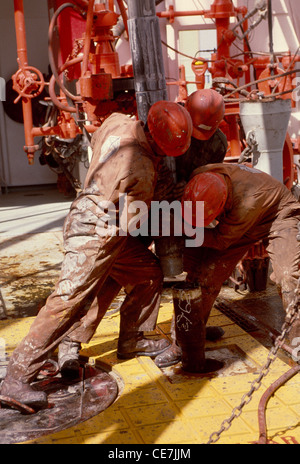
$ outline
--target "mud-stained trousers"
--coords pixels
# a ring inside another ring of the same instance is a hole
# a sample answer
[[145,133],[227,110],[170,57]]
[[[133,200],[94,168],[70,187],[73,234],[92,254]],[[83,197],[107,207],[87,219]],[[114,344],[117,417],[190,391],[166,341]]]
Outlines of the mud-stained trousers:
[[[121,289],[124,288],[125,298],[120,308],[120,338],[129,337],[132,332],[154,330],[158,314],[163,278],[158,260],[153,253],[148,250],[138,239],[132,238],[128,238],[126,245],[112,268],[110,274],[100,289],[90,308],[86,314],[81,318],[79,326],[69,334],[69,338],[77,342],[84,343],[88,343],[91,339],[114,298],[118,295]],[[152,308],[150,312],[147,308]]]
[[26,383],[33,381],[43,364],[62,339],[70,335],[74,340],[84,342],[90,339],[109,305],[123,285],[127,294],[120,310],[120,337],[138,331],[150,331],[155,328],[159,309],[163,280],[162,272],[158,261],[154,254],[141,243],[138,238],[122,236],[110,236],[100,237],[97,233],[97,219],[92,211],[88,210],[83,219],[79,203],[70,212],[65,224],[64,234],[65,246],[65,255],[62,265],[61,274],[54,291],[35,319],[28,334],[14,352],[7,367],[7,377],[11,377]]
[[[259,240],[243,239],[236,244],[224,250],[220,250],[209,248],[185,248],[185,269],[188,273],[187,280],[191,282],[198,282],[202,291],[201,306],[199,310],[201,313],[202,319],[206,324],[212,307],[221,289],[222,285],[230,276],[238,263],[244,256],[251,246]],[[266,233],[264,244],[269,255],[273,271],[271,278],[276,284],[281,294],[284,309],[287,310],[291,303],[295,303],[299,304],[300,298],[298,283],[300,276],[299,268],[300,260],[300,244],[297,238],[299,217],[289,218],[273,222],[271,230]],[[288,337],[290,341],[295,337],[300,337],[299,316]]]

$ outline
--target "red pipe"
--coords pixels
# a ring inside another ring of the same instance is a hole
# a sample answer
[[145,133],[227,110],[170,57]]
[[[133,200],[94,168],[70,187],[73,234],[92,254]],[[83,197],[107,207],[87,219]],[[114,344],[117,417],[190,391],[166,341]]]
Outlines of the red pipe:
[[81,75],[83,77],[85,76],[88,70],[89,58],[89,54],[91,45],[92,31],[94,16],[94,8],[95,0],[90,0],[88,10],[87,17],[86,30],[84,47],[83,58],[82,72]]
[[[60,102],[57,96],[56,97],[55,87],[56,79],[54,75],[52,75],[52,76],[49,83],[49,94],[51,99],[55,105],[63,111],[69,112],[72,113],[76,113],[77,111],[76,107],[73,107],[67,106]],[[58,75],[59,75],[68,68],[77,64],[81,62],[82,62],[83,57],[79,56],[65,63],[58,71]]]
[[[24,9],[23,0],[14,0],[14,7],[15,25],[16,33],[17,49],[19,69],[25,68],[28,64],[26,35],[25,24]],[[31,99],[22,97],[22,100],[24,123],[25,143],[24,150],[27,154],[29,164],[32,165],[34,162],[34,155],[35,151],[40,147],[34,144],[34,138],[32,134],[33,122],[32,112],[32,108]]]
[[158,17],[162,18],[166,18],[169,19],[170,23],[174,22],[175,17],[184,16],[195,16],[204,15],[209,12],[207,10],[191,11],[174,11],[174,8],[171,4],[168,11],[165,11],[156,13]]
[[117,0],[118,5],[121,13],[124,24],[125,30],[127,34],[127,36],[129,36],[128,31],[128,19],[126,10],[124,6],[123,0]]
[[267,404],[273,394],[283,385],[289,380],[295,376],[300,370],[300,365],[297,364],[284,374],[272,384],[266,391],[263,395],[259,403],[258,411],[259,433],[259,437],[258,444],[267,444],[268,442],[267,432],[266,415],[266,410]]
[[[56,135],[61,136],[61,130],[60,126],[55,126],[51,127],[34,127],[32,131],[32,133],[35,137],[46,136]],[[85,128],[86,129],[88,133],[93,133],[100,127],[95,125],[89,124],[91,125],[86,125]],[[78,130],[78,134],[82,133],[82,132],[79,128]]]

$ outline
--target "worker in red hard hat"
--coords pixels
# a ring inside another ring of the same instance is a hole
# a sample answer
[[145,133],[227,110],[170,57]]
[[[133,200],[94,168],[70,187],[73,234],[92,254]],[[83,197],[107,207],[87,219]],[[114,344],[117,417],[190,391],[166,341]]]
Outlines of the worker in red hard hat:
[[223,162],[227,152],[228,147],[227,138],[220,128],[220,125],[224,117],[225,111],[225,106],[223,97],[214,89],[204,89],[193,92],[188,98],[185,107],[191,116],[193,124],[193,132],[190,147],[184,155],[176,160],[178,181],[188,181],[192,172],[198,167],[213,163],[219,163]]
[[[194,176],[186,186],[182,199],[182,204],[187,203],[190,207],[191,211],[189,213],[189,208],[186,206],[184,210],[190,219],[189,222],[194,227],[208,227],[222,211],[226,202],[228,194],[228,187],[223,177],[216,173],[206,172],[205,173]],[[197,216],[197,202],[203,202],[203,214]],[[197,224],[198,217],[199,219],[204,222]]]
[[190,145],[193,129],[191,117],[188,116],[186,111],[183,107],[172,102],[160,101],[152,105],[149,112],[147,122],[150,134],[153,140],[160,149],[162,153],[168,156],[177,157],[186,153]]
[[[61,274],[54,291],[49,297],[33,323],[28,334],[14,352],[8,365],[6,377],[1,386],[1,394],[33,407],[40,407],[48,403],[44,392],[32,388],[31,384],[54,349],[62,342],[59,364],[61,370],[73,367],[67,364],[77,358],[81,343],[89,341],[111,302],[121,288],[125,287],[126,297],[120,309],[120,329],[117,352],[119,358],[127,359],[140,355],[153,357],[164,351],[170,344],[165,338],[149,339],[144,336],[144,331],[154,330],[156,324],[162,287],[163,277],[158,260],[138,238],[126,233],[127,223],[121,226],[121,200],[125,195],[127,199],[127,222],[131,219],[130,206],[135,200],[144,202],[149,207],[153,196],[159,165],[163,155],[179,156],[187,150],[191,139],[192,125],[189,113],[177,104],[164,101],[156,103],[150,108],[147,127],[140,121],[134,121],[124,114],[113,113],[95,133],[92,140],[93,155],[82,193],[74,200],[64,225],[65,256],[62,265]],[[113,228],[108,227],[106,207],[118,217]]]
[[224,118],[225,110],[225,106],[223,98],[218,92],[213,89],[203,89],[196,91],[189,96],[185,107],[189,112],[191,116],[193,124],[193,135],[196,139],[203,140],[208,140],[215,132]]
[[[300,219],[300,204],[283,184],[269,175],[258,170],[243,165],[229,164],[211,164],[195,170],[183,196],[183,201],[192,201],[197,208],[196,201],[204,201],[204,227],[216,219],[216,227],[205,228],[203,246],[196,248],[185,248],[185,268],[188,282],[198,283],[201,289],[201,302],[198,306],[199,313],[205,325],[215,300],[219,293],[222,285],[230,276],[238,263],[253,244],[262,240],[271,260],[273,272],[271,277],[276,283],[280,291],[285,312],[299,306],[300,286],[300,244],[297,237],[299,233],[298,226]],[[189,334],[188,330],[180,336],[186,338],[185,350],[182,354],[182,365],[185,370],[192,372],[201,372],[204,368],[203,347],[198,352],[188,346]],[[300,322],[298,316],[289,334],[289,344],[300,335]],[[194,213],[192,223],[196,226]]]

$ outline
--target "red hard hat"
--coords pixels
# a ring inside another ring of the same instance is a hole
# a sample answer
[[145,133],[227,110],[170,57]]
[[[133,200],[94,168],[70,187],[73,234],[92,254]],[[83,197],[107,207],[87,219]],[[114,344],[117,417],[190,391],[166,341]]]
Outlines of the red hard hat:
[[208,140],[215,132],[223,119],[225,111],[225,106],[223,98],[218,92],[212,89],[205,89],[201,90],[197,90],[189,96],[186,104],[186,108],[189,112],[191,116],[193,124],[193,137],[200,140]]
[[[186,186],[182,199],[182,202],[184,219],[189,223],[195,227],[207,226],[222,212],[227,198],[228,190],[224,177],[216,173],[209,172],[205,172],[197,175],[190,180]],[[197,220],[202,219],[202,215],[196,214],[197,208],[197,202],[204,202],[204,224],[197,224]],[[188,204],[183,204],[188,201],[192,202],[189,208]]]
[[173,102],[163,101],[159,101],[152,105],[149,111],[147,121],[149,130],[152,137],[155,142],[166,155],[175,157],[181,155],[186,152],[190,145],[193,127],[190,115],[185,108],[178,104]]

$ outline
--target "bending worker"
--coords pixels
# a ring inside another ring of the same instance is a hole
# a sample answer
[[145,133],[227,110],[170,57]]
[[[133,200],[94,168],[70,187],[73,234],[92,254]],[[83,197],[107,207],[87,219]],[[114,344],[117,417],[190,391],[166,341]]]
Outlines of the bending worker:
[[[154,255],[136,238],[130,236],[127,229],[133,214],[129,212],[133,201],[141,201],[150,206],[155,186],[158,167],[163,155],[178,156],[187,151],[191,140],[192,123],[188,112],[175,103],[165,101],[155,103],[150,109],[146,128],[141,121],[134,121],[124,114],[112,114],[93,135],[93,157],[87,175],[83,191],[73,203],[64,225],[65,258],[62,265],[61,274],[54,291],[49,297],[33,323],[28,334],[14,352],[9,363],[6,376],[1,387],[1,394],[33,407],[40,407],[48,404],[45,392],[35,390],[31,385],[42,366],[57,345],[76,329],[84,329],[87,319],[94,318],[99,324],[99,314],[89,314],[90,305],[96,301],[96,313],[101,310],[101,319],[119,287],[125,286],[127,295],[120,310],[120,330],[118,344],[118,357],[129,358],[137,355],[156,356],[169,346],[167,339],[152,340],[144,337],[143,331],[153,330],[156,325],[163,279],[159,263]],[[121,222],[121,200],[125,196],[127,200],[127,220],[125,227]],[[107,221],[107,212],[114,210],[116,221],[113,233]]]
[[[229,277],[237,264],[253,244],[262,239],[269,255],[273,271],[271,278],[279,287],[285,312],[295,305],[299,305],[299,282],[300,244],[297,239],[300,216],[300,205],[289,190],[280,182],[267,174],[244,165],[226,164],[211,164],[195,170],[183,196],[182,201],[192,201],[195,208],[199,201],[204,203],[204,226],[208,226],[215,219],[218,223],[215,228],[204,229],[204,243],[200,248],[185,248],[185,266],[188,281],[198,285],[201,289],[201,301],[191,317],[205,325],[215,300],[219,293],[222,285]],[[204,370],[205,359],[203,346],[190,344],[189,331],[180,334],[184,347],[182,357],[182,368],[191,372],[200,372]],[[289,332],[289,342],[300,335],[299,315]],[[197,227],[195,213],[193,209],[193,225]]]

